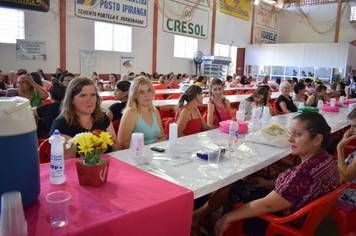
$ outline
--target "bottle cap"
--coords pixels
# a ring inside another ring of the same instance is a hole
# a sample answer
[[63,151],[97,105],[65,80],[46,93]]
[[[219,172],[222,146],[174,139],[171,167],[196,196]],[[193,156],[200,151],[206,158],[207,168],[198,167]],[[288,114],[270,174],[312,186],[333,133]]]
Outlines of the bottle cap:
[[56,129],[53,134],[54,135],[60,135],[60,133],[58,129]]
[[233,118],[232,121],[237,121],[237,118]]

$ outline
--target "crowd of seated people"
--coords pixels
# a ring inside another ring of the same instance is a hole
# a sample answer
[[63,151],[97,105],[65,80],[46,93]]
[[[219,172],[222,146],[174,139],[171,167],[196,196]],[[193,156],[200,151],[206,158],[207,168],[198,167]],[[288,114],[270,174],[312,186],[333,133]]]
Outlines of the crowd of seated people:
[[[355,152],[344,158],[344,148],[352,139],[356,139],[356,109],[348,115],[351,126],[337,146],[338,154],[337,167],[331,157],[325,150],[330,143],[330,128],[320,113],[306,113],[296,116],[291,123],[289,140],[292,154],[301,157],[301,163],[281,173],[276,180],[267,180],[260,178],[253,178],[246,181],[241,180],[220,189],[203,205],[193,212],[192,231],[196,230],[203,219],[221,206],[227,203],[227,212],[215,225],[216,235],[222,235],[232,221],[249,218],[243,225],[245,230],[257,235],[264,233],[268,223],[253,218],[269,212],[286,216],[292,214],[316,199],[339,187],[339,182],[356,182],[356,169]],[[135,132],[144,133],[144,144],[150,144],[166,140],[160,114],[153,104],[155,89],[152,82],[159,76],[159,84],[168,88],[168,76],[155,73],[150,79],[148,74],[136,77],[130,82],[130,76],[122,75],[120,81],[115,74],[110,74],[108,90],[114,91],[117,102],[110,107],[105,115],[101,110],[100,80],[96,74],[89,78],[81,76],[77,77],[65,70],[58,79],[52,79],[48,92],[42,86],[43,76],[40,72],[20,73],[16,82],[10,79],[10,75],[1,75],[1,85],[6,89],[13,88],[15,83],[20,95],[30,100],[35,118],[44,121],[49,137],[57,128],[67,141],[79,133],[98,129],[107,131],[117,142],[105,152],[110,152],[129,148],[131,135]],[[219,122],[232,119],[231,103],[224,95],[223,81],[216,78],[211,81],[206,77],[200,75],[197,79],[198,84],[189,86],[180,96],[175,117],[178,128],[178,137],[218,128]],[[331,96],[345,96],[345,83],[333,84],[330,96],[326,93],[327,87],[322,84],[317,84],[313,93],[305,100],[307,89],[313,86],[312,82],[307,80],[297,82],[294,80],[281,82],[279,87],[281,94],[276,101],[276,108],[283,113],[296,112],[300,101],[306,106],[316,106],[319,101],[328,101]],[[246,114],[250,114],[254,106],[269,107],[271,115],[277,115],[270,103],[271,93],[267,78],[263,83],[251,96],[241,102],[239,109],[244,109]],[[335,207],[342,210],[351,211],[356,210],[356,192],[352,190],[343,192]],[[205,120],[198,107],[203,101],[202,88],[206,84],[209,88],[210,100],[207,107],[207,119]],[[79,157],[75,148],[64,149],[66,159]],[[178,85],[178,80],[186,79],[190,76],[168,74]],[[306,218],[303,216],[290,225],[299,229]],[[252,79],[236,77],[235,81],[230,75],[227,83],[240,82],[244,79],[248,83]],[[234,204],[240,202],[246,203],[242,208],[232,211]],[[122,119],[117,133],[112,122]],[[43,105],[44,101],[49,95],[51,104]],[[295,95],[290,97],[291,86],[293,86]],[[314,168],[318,168],[318,175],[312,174]],[[260,227],[254,227],[257,223]]]

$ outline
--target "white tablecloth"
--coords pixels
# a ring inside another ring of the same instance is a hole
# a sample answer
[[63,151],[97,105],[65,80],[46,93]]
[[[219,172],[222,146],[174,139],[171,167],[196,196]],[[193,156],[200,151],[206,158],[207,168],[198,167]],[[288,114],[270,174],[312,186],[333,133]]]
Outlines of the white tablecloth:
[[[228,134],[216,129],[184,137],[178,139],[178,145],[170,147],[167,141],[151,145],[146,145],[144,148],[144,159],[138,160],[133,159],[129,150],[118,151],[110,153],[110,155],[143,170],[169,181],[194,191],[195,199],[218,189],[259,170],[277,161],[290,153],[290,147],[284,148],[278,148],[244,141],[243,134],[239,141],[241,143],[236,152],[233,153],[227,152],[220,160],[218,168],[213,168],[207,165],[207,161],[197,157],[196,153],[214,149],[220,147],[227,147],[228,138]],[[341,108],[339,113],[322,113],[334,132],[347,126],[350,122],[346,119],[347,111],[345,108]],[[250,131],[257,130],[270,124],[276,124],[281,125],[289,130],[291,121],[299,113],[293,113],[285,115],[275,116],[268,121],[249,125]],[[150,150],[150,146],[156,146],[166,148],[164,153],[155,152]]]

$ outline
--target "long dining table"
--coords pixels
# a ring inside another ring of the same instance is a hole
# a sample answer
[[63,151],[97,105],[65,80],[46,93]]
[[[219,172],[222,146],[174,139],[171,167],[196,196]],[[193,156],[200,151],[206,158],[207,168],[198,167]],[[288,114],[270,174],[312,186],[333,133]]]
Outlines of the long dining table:
[[[161,95],[166,95],[179,94],[184,93],[185,90],[177,89],[156,89],[155,92],[156,94]],[[244,91],[255,90],[259,87],[229,87],[231,88],[226,88],[223,90],[228,91],[238,91],[242,90]],[[100,97],[114,97],[114,91],[103,91],[99,92],[99,94]],[[203,89],[202,93],[209,93],[209,89]]]
[[[153,100],[153,105],[158,109],[173,109],[174,107],[178,105],[178,103],[179,99],[167,99],[165,100]],[[237,104],[239,103],[248,97],[252,95],[250,94],[244,94],[240,95],[229,95],[225,96],[230,102],[232,104]],[[103,101],[101,105],[103,112],[106,112],[112,104],[119,102],[120,101],[110,100],[105,100],[107,101]],[[281,92],[272,92],[271,95],[271,99],[276,99],[280,96]],[[200,106],[204,106],[206,107],[209,102],[209,97],[205,97],[204,99],[203,97],[203,102]],[[291,96],[295,94],[291,93]]]
[[[219,149],[226,149],[228,144],[228,134],[223,132],[218,129],[215,129],[179,138],[176,145],[170,146],[168,141],[153,144],[144,146],[144,153],[143,158],[138,159],[132,158],[130,150],[124,150],[110,153],[111,156],[161,178],[191,190],[196,198],[200,197],[245,177],[277,161],[291,153],[290,146],[283,148],[279,148],[267,145],[249,142],[245,140],[244,134],[241,134],[238,149],[234,152],[227,152],[221,157],[217,168],[210,167],[206,160],[198,157],[196,153],[205,153],[212,150]],[[272,117],[268,120],[249,124],[249,132],[253,132],[271,124],[277,124],[289,129],[292,119],[299,113],[289,113],[291,114],[280,115]],[[325,112],[321,112],[334,133],[350,124],[346,118],[347,114],[347,108],[340,108],[339,113]],[[165,149],[164,153],[155,152],[150,149],[153,145]]]
[[[97,188],[79,185],[75,162],[82,159],[71,159],[65,161],[66,183],[55,185],[49,182],[50,163],[40,164],[41,193],[37,200],[24,210],[28,228],[28,235],[73,235],[78,236],[119,235],[131,236],[144,235],[152,236],[163,235],[171,235],[176,236],[189,235],[193,205],[193,195],[192,191],[157,177],[114,158],[104,153],[103,158],[110,158],[110,165],[108,171],[107,182]],[[56,191],[66,191],[70,193],[68,223],[67,227],[55,228],[51,227],[46,199],[47,194]]]

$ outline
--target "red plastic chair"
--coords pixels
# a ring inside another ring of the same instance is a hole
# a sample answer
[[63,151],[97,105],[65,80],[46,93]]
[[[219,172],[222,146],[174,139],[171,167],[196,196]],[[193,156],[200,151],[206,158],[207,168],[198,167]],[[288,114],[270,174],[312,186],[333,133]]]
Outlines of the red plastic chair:
[[[351,232],[356,232],[356,226],[355,222],[356,216],[356,210],[352,211],[343,211],[332,207],[329,211],[328,213],[334,220],[338,226],[339,231],[339,235],[345,235]],[[356,184],[351,184],[348,188],[352,189],[356,189]]]
[[105,96],[107,97],[102,97],[102,100],[105,101],[112,100],[116,101],[115,97],[109,96]]
[[209,114],[205,114],[204,113],[203,118],[207,124],[207,115]]
[[169,139],[169,125],[174,122],[175,122],[175,119],[173,118],[171,118],[167,120],[165,124],[164,128],[166,135],[167,139]]
[[43,105],[50,104],[51,103],[50,99],[45,99],[45,103],[44,101]]
[[115,120],[113,123],[113,125],[115,129],[116,133],[118,133],[119,128],[121,121],[121,119],[117,119],[119,120]]
[[[278,234],[291,236],[292,235],[298,236],[303,235],[314,235],[314,231],[327,213],[339,197],[346,187],[347,188],[351,183],[346,183],[337,189],[314,201],[293,214],[288,216],[283,217],[267,214],[258,217],[271,223],[268,225],[265,236],[280,235]],[[250,235],[242,232],[242,228],[243,220],[233,222],[225,233],[225,236],[240,235]],[[308,213],[308,215],[301,229],[297,229],[286,224],[284,224],[295,220]],[[245,204],[240,203],[235,205],[234,210],[239,208]]]
[[252,94],[256,91],[254,90],[250,90],[245,93],[247,94]]
[[279,92],[279,89],[272,89],[271,93],[272,92]]
[[38,139],[38,147],[46,140],[44,139]]
[[277,106],[277,102],[274,102],[273,106],[274,110],[277,114],[285,114],[285,113],[278,110]]
[[156,94],[154,98],[154,100],[165,100],[163,96],[162,95]]
[[182,94],[173,94],[168,97],[166,98],[169,99],[179,99],[181,95]]
[[174,109],[162,109],[164,110],[159,110],[160,115],[161,119],[162,126],[164,127],[166,122],[171,118],[174,117],[175,112]]
[[245,94],[245,91],[241,90],[236,92],[235,91],[234,95],[241,95]]
[[50,144],[48,138],[41,143],[41,144],[38,149],[39,153],[39,163],[42,164],[42,163],[46,163],[50,162],[51,152]]

